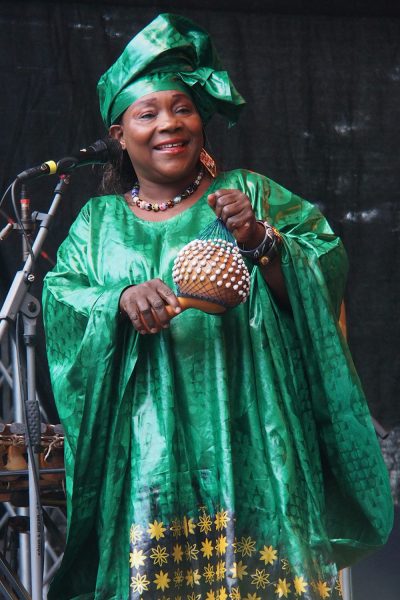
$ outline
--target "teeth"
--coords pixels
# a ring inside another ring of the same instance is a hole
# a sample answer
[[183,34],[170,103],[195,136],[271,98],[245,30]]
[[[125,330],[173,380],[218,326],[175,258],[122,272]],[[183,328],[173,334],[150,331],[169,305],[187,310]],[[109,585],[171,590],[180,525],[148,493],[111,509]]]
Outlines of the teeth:
[[180,147],[184,145],[183,143],[175,143],[171,144],[167,144],[161,145],[157,147],[158,149],[171,148],[176,147]]

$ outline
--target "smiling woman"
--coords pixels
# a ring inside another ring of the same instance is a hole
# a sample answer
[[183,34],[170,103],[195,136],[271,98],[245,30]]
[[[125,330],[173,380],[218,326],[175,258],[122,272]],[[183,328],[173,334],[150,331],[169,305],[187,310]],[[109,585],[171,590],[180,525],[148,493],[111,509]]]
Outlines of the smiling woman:
[[[133,38],[119,58],[101,78],[98,85],[101,113],[111,136],[120,142],[121,156],[110,168],[119,187],[87,202],[59,251],[57,265],[45,280],[44,307],[48,355],[54,393],[65,432],[65,456],[69,526],[66,552],[48,598],[56,600],[180,600],[267,600],[273,597],[306,600],[341,599],[338,570],[384,543],[392,523],[392,507],[388,480],[361,387],[338,323],[347,266],[344,248],[317,208],[262,175],[241,169],[220,173],[204,148],[203,129],[216,111],[235,123],[244,102],[221,65],[207,33],[185,18],[164,13]],[[173,270],[177,281],[208,279],[221,289],[237,288],[248,300],[218,316],[199,311],[183,311],[173,285]],[[211,231],[216,215],[225,237],[195,241],[204,230]]]
[[[204,144],[202,121],[194,103],[187,94],[171,90],[146,95],[126,109],[119,124],[110,126],[110,135],[120,141],[121,148],[127,152],[139,181],[142,199],[150,199],[166,196],[176,196],[182,188],[194,181],[198,172],[199,155]],[[176,207],[175,212],[180,212],[181,207]]]

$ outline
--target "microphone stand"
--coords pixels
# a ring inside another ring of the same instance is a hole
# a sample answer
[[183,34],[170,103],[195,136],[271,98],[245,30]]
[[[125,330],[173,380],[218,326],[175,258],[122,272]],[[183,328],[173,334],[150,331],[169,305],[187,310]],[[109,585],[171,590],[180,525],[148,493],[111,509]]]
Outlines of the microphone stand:
[[41,431],[39,404],[36,398],[36,389],[35,350],[37,318],[40,312],[40,303],[29,291],[31,285],[35,279],[34,269],[36,260],[39,256],[53,219],[63,196],[69,183],[69,177],[62,174],[54,191],[53,201],[47,213],[33,212],[31,221],[40,223],[39,230],[32,246],[32,251],[27,253],[27,257],[22,269],[16,273],[0,313],[0,342],[10,326],[15,323],[17,316],[21,315],[23,323],[23,336],[26,348],[26,392],[25,406],[21,406],[21,414],[25,415],[25,419],[28,454],[29,499],[30,545],[31,585],[32,600],[42,600],[43,574],[43,560],[44,536],[42,510],[40,501],[39,472],[38,456],[40,451]]

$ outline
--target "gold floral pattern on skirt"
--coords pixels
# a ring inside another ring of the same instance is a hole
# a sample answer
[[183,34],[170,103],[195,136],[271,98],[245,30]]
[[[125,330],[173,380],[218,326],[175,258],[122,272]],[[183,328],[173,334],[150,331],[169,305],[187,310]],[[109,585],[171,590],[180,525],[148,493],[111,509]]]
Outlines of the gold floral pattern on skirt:
[[250,535],[235,536],[235,515],[224,508],[211,515],[202,506],[196,517],[186,515],[172,519],[170,523],[155,519],[144,525],[132,524],[130,530],[130,600],[269,600],[282,598],[301,600],[339,600],[342,596],[340,581],[333,565],[315,565],[312,573],[303,572],[289,563],[281,549],[269,544],[267,540],[258,540]]

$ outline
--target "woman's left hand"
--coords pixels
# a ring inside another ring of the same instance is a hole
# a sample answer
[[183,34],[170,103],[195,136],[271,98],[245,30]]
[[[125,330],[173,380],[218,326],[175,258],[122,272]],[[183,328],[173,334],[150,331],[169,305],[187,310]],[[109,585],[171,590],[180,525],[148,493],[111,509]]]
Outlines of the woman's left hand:
[[[257,221],[248,196],[239,190],[235,189],[220,189],[213,193],[208,195],[208,203],[215,213],[225,224],[228,229],[234,236],[239,244],[246,249],[253,249],[258,247],[264,239],[265,235],[265,228],[263,224]],[[286,288],[285,281],[282,273],[280,260],[276,259],[266,267],[260,267],[263,276],[280,304],[285,308],[290,309],[290,303]]]
[[220,189],[213,193],[208,195],[208,203],[215,213],[217,217],[223,221],[227,228],[234,236],[238,243],[242,244],[246,247],[253,248],[258,246],[261,242],[264,236],[264,228],[257,223],[255,215],[248,196],[239,190],[235,189]]

